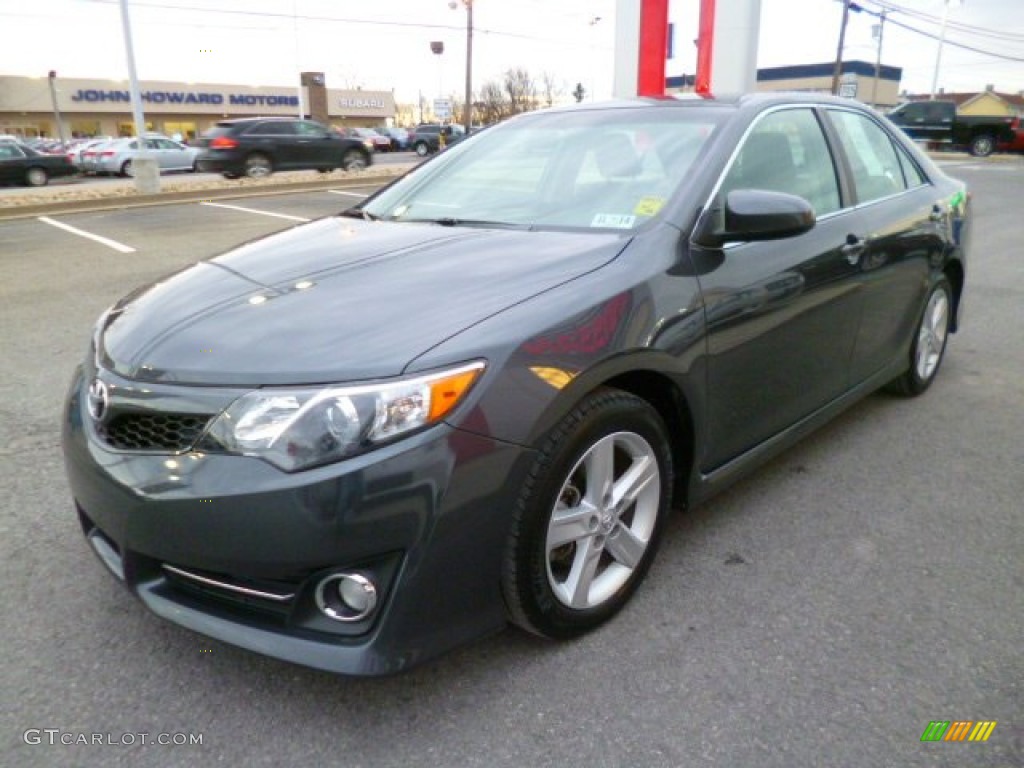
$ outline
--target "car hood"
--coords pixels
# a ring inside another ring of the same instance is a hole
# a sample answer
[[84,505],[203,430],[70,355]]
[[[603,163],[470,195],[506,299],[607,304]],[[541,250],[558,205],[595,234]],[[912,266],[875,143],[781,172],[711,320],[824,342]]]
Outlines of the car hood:
[[379,378],[397,375],[418,355],[468,327],[552,287],[602,266],[622,251],[629,238],[613,233],[527,231],[373,222],[333,216],[249,243],[136,291],[115,305],[101,320],[96,339],[99,364],[130,379],[208,385],[306,384]]

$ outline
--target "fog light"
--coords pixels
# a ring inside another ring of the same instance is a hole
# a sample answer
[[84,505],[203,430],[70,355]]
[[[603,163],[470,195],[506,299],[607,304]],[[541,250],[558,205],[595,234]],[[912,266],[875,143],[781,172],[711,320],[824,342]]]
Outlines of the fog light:
[[328,617],[337,621],[354,622],[367,618],[374,610],[377,604],[378,596],[377,588],[371,580],[359,573],[341,573],[328,576],[320,581],[316,589],[315,597],[318,608]]

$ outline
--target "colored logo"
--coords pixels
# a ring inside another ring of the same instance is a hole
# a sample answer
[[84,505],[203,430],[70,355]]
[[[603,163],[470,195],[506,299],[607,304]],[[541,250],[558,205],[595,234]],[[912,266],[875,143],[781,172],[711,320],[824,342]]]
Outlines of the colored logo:
[[979,742],[988,741],[998,721],[931,721],[920,738],[922,742],[935,742],[939,741],[960,742],[964,741]]

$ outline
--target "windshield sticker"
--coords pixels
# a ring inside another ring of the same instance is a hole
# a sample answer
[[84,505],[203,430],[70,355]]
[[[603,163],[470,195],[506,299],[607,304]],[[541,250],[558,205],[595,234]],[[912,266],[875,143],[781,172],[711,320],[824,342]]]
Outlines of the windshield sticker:
[[633,213],[638,216],[653,216],[665,205],[665,199],[654,196],[645,196],[638,201],[634,209]]
[[632,215],[617,214],[597,213],[594,217],[591,223],[591,227],[618,228],[633,228],[636,217]]

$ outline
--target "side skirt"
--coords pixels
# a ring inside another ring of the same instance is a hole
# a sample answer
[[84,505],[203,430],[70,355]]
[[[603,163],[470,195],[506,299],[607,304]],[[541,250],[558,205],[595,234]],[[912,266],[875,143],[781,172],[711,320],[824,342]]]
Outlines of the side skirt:
[[847,393],[837,398],[803,419],[709,473],[695,472],[689,498],[696,503],[705,501],[744,477],[812,432],[832,420],[842,412],[879,389],[906,370],[906,355],[900,355],[896,362],[878,372]]

